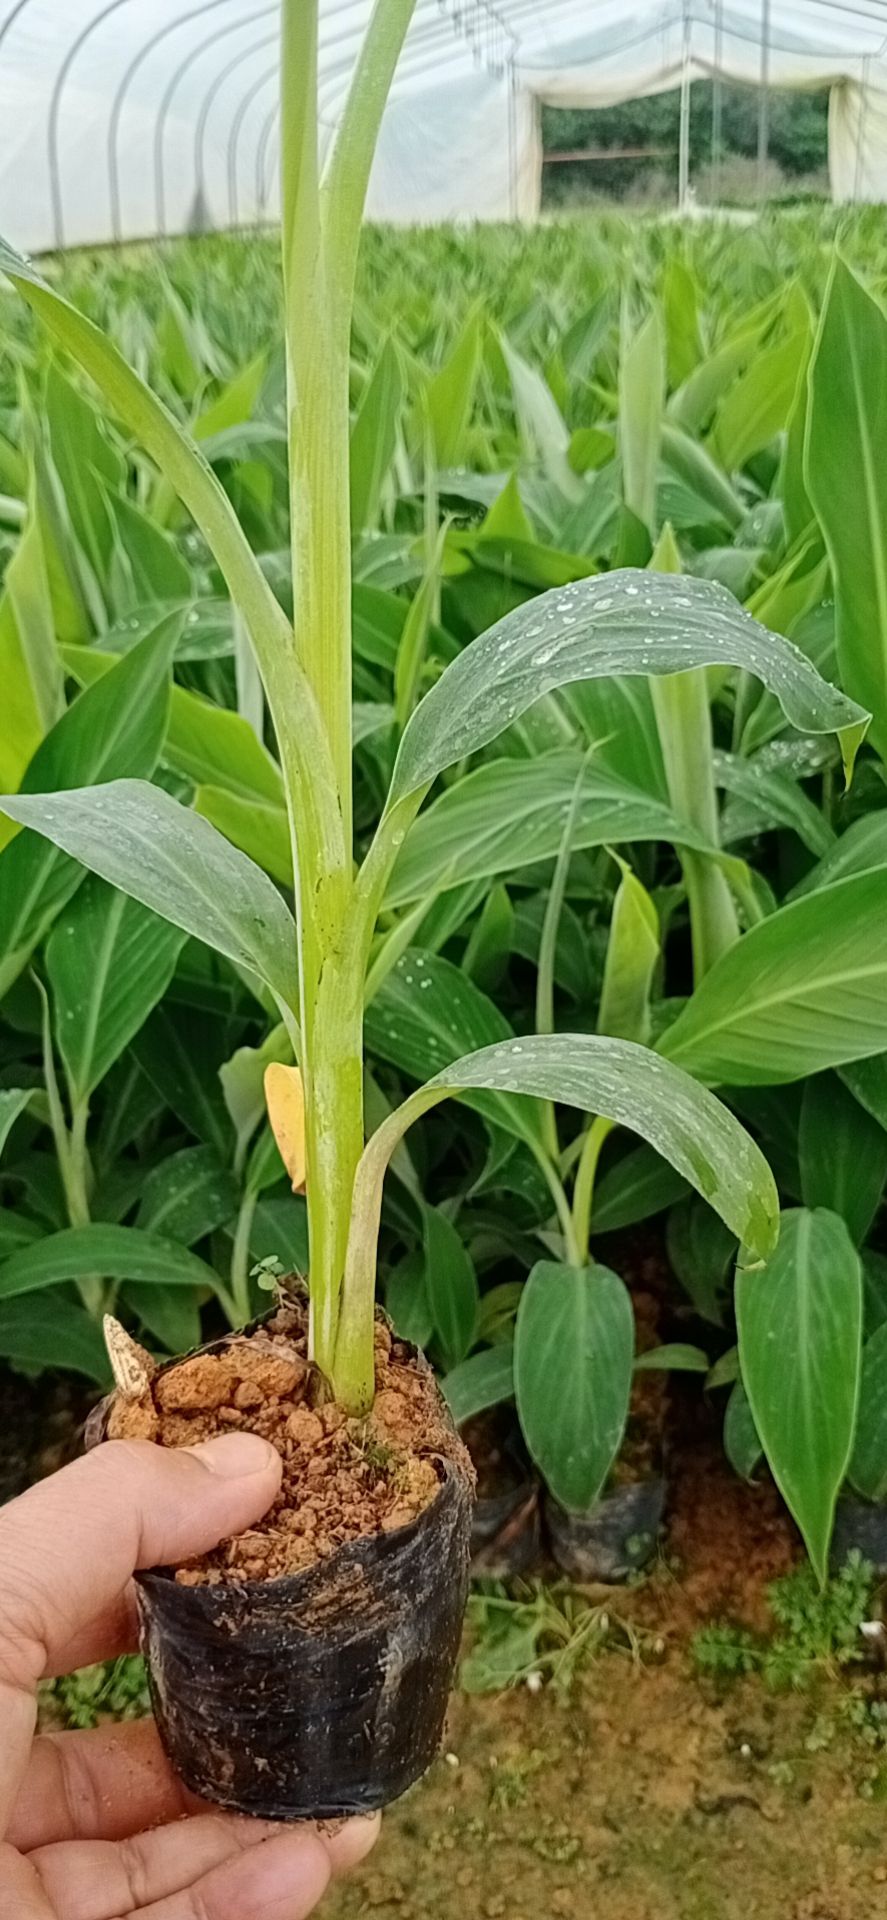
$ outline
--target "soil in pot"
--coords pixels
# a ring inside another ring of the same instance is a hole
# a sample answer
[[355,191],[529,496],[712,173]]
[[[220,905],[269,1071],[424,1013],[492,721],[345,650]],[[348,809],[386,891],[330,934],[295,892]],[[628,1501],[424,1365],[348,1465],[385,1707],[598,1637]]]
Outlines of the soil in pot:
[[166,1747],[186,1784],[209,1799],[265,1817],[326,1817],[385,1805],[424,1771],[439,1744],[466,1596],[472,1496],[472,1470],[425,1361],[381,1324],[376,1328],[376,1405],[367,1420],[350,1420],[330,1401],[324,1382],[307,1361],[307,1307],[299,1302],[284,1305],[250,1336],[234,1336],[155,1375],[138,1400],[113,1400],[104,1420],[105,1437],[142,1437],[166,1446],[184,1446],[235,1429],[256,1432],[276,1446],[284,1464],[280,1496],[258,1525],[188,1564],[139,1576],[139,1604],[155,1709]]
[[531,1468],[513,1409],[499,1406],[472,1418],[460,1429],[477,1474],[477,1496],[471,1540],[472,1570],[475,1575],[502,1580],[529,1573],[541,1557],[541,1523],[538,1486]]

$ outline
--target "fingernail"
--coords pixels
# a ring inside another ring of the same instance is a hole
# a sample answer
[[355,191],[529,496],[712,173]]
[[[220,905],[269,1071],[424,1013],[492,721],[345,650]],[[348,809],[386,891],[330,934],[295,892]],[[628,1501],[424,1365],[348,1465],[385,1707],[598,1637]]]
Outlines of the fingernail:
[[277,1463],[279,1457],[270,1442],[253,1433],[238,1432],[218,1436],[187,1449],[189,1453],[199,1460],[208,1470],[224,1479],[244,1478],[267,1471]]

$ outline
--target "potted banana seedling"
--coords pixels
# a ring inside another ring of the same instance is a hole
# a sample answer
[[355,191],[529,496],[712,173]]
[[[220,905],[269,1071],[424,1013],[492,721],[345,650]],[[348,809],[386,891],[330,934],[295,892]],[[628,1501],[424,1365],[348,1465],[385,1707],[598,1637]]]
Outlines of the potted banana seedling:
[[[541,696],[583,676],[745,667],[774,685],[796,724],[859,733],[864,716],[820,681],[810,663],[758,627],[724,591],[707,584],[623,573],[556,592],[511,614],[453,660],[405,725],[382,819],[356,868],[353,846],[348,432],[350,313],[363,204],[376,136],[414,0],[376,0],[335,137],[320,176],[317,105],[318,0],[285,0],[282,9],[282,199],[294,619],[282,614],[212,467],[108,339],[7,246],[0,264],[61,349],[78,363],[180,499],[209,545],[255,651],[276,736],[293,843],[296,915],[267,876],[183,801],[142,780],[5,797],[1,806],[23,830],[4,855],[9,886],[46,887],[46,916],[87,867],[225,955],[285,1024],[301,1073],[310,1254],[308,1303],[294,1295],[254,1332],[155,1373],[149,1358],[125,1350],[104,1431],[135,1431],[173,1445],[237,1424],[271,1435],[284,1455],[283,1493],[259,1528],[191,1565],[141,1574],[138,1601],[158,1726],[174,1765],[193,1791],[248,1813],[288,1819],[372,1808],[388,1802],[422,1772],[437,1749],[465,1599],[472,1498],[470,1470],[432,1379],[416,1351],[393,1339],[374,1311],[376,1248],[385,1169],[410,1125],[441,1101],[477,1088],[581,1108],[640,1133],[724,1217],[752,1264],[767,1258],[777,1230],[777,1192],[762,1152],[714,1094],[639,1043],[602,1035],[551,1034],[493,1044],[448,1064],[364,1139],[362,995],[380,902],[412,820],[443,770],[486,746]],[[565,1335],[590,1353],[604,1324],[582,1264],[539,1273],[527,1306],[538,1333],[536,1370],[555,1400]],[[706,834],[688,826],[691,844],[712,853]],[[580,1447],[586,1402],[573,1409]]]

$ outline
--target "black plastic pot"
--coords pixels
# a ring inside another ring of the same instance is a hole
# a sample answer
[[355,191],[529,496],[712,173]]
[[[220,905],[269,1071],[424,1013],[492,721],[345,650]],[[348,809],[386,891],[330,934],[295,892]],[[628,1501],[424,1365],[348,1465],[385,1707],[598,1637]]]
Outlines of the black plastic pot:
[[831,1549],[831,1562],[834,1571],[840,1571],[851,1552],[856,1551],[871,1565],[880,1577],[887,1575],[887,1506],[873,1504],[851,1495],[845,1495],[838,1500]]
[[325,1819],[373,1811],[391,1802],[422,1775],[438,1752],[459,1644],[468,1586],[473,1493],[470,1478],[454,1449],[453,1459],[440,1459],[441,1492],[414,1523],[392,1532],[342,1546],[334,1555],[295,1575],[272,1580],[197,1586],[179,1585],[170,1569],[156,1569],[136,1576],[141,1643],[147,1658],[152,1701],[163,1744],[178,1774],[192,1791],[227,1808],[274,1820]]
[[570,1577],[580,1582],[616,1584],[625,1582],[648,1565],[655,1552],[665,1506],[666,1483],[662,1475],[627,1484],[607,1494],[586,1514],[567,1513],[548,1492],[545,1497],[545,1520],[552,1555],[560,1569]]
[[498,1495],[477,1500],[471,1538],[471,1571],[475,1576],[498,1579],[515,1578],[527,1573],[539,1560],[541,1552],[541,1517],[539,1507],[539,1490],[535,1484],[528,1480]]

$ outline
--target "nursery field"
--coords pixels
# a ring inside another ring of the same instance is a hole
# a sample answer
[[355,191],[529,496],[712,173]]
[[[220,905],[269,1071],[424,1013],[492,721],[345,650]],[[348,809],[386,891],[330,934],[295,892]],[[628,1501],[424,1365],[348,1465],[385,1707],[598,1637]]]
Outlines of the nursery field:
[[[237,236],[28,264],[1,250],[0,327],[0,1262],[0,1487],[5,1494],[74,1446],[85,1409],[111,1381],[101,1322],[110,1312],[161,1362],[255,1319],[312,1263],[314,1357],[352,1423],[366,1412],[366,1352],[334,1323],[371,1282],[379,1188],[378,1297],[397,1336],[429,1354],[480,1476],[467,1656],[443,1760],[393,1815],[376,1864],[329,1909],[343,1920],[540,1914],[707,1920],[780,1910],[791,1920],[850,1920],[887,1909],[887,1854],[880,1837],[887,1745],[872,1620],[887,1559],[887,363],[887,221],[868,211],[782,211],[749,224],[595,219],[516,228],[364,234],[350,346],[351,728],[314,632],[312,680],[337,757],[339,855],[299,705],[276,737],[243,606],[297,637],[319,614],[291,566],[286,371],[277,242]],[[198,444],[203,488],[127,375],[72,309],[96,324]],[[377,1432],[360,1454],[361,1485],[402,1522],[415,1516]],[[309,901],[289,830],[292,793],[302,795],[321,879]],[[317,482],[325,434],[345,423],[321,406],[303,425]],[[306,1159],[295,1062],[315,1043]],[[371,1146],[329,1144],[339,1112],[361,1112]],[[338,1241],[317,1200],[323,1179],[346,1203]],[[318,578],[323,535],[307,512],[299,528]],[[395,1450],[402,1440],[394,1390],[381,1393]],[[259,564],[245,571],[221,499]]]

